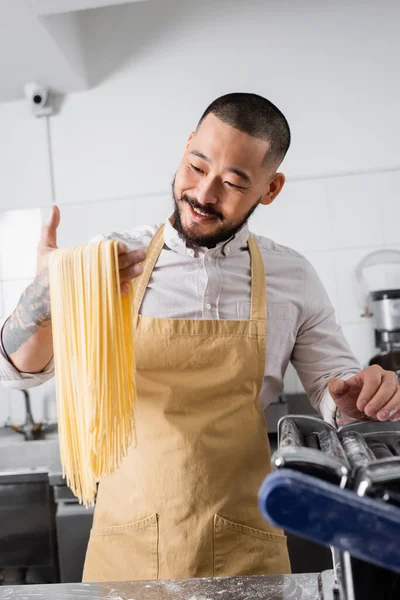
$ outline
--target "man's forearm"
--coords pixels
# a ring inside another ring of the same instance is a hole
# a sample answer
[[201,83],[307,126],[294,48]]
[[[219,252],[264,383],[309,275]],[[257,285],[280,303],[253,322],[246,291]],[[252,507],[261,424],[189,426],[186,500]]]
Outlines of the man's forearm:
[[19,371],[29,373],[37,373],[43,370],[50,360],[53,354],[52,341],[51,313],[50,306],[49,285],[48,268],[44,268],[39,274],[31,285],[26,288],[21,297],[17,307],[5,324],[2,333],[2,341],[4,349],[10,361]]

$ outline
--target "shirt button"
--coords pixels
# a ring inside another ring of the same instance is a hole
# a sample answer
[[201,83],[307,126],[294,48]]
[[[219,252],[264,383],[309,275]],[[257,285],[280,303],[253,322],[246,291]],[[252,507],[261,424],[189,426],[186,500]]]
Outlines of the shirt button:
[[213,258],[212,260],[212,256],[209,255],[207,258],[207,260],[209,263],[212,262]]
[[207,302],[206,307],[209,311],[211,309],[211,305],[212,304],[208,303]]
[[231,253],[231,249],[228,245],[226,248],[226,254],[229,255]]

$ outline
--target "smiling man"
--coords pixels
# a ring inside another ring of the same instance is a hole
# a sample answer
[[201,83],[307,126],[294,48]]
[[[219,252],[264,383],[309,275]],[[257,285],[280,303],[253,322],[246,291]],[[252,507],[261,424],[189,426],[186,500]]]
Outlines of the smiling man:
[[[164,225],[138,228],[108,236],[119,240],[119,262],[122,294],[133,284],[135,295],[135,339],[138,399],[136,419],[137,445],[132,447],[119,469],[100,483],[84,576],[87,581],[197,577],[289,572],[290,568],[284,535],[263,520],[257,506],[258,488],[270,469],[270,454],[264,410],[282,389],[284,374],[290,360],[294,365],[313,404],[330,423],[361,419],[397,419],[400,411],[400,395],[395,375],[376,366],[361,370],[335,321],[334,310],[312,266],[297,252],[249,232],[248,219],[258,206],[270,204],[281,191],[286,178],[277,170],[290,145],[290,131],[285,117],[269,100],[253,94],[237,93],[220,97],[208,107],[188,141],[173,183],[174,212]],[[24,388],[41,383],[53,375],[51,328],[47,262],[55,247],[60,214],[55,206],[50,222],[44,227],[38,253],[38,274],[2,328],[1,377],[5,385]]]

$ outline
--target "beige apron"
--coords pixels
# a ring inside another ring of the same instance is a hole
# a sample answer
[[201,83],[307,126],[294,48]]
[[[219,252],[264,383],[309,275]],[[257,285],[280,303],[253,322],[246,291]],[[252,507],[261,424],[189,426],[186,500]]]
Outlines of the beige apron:
[[138,314],[143,297],[164,242],[162,226],[149,245],[143,274],[135,282],[136,353],[138,398],[136,413],[136,445],[132,445],[120,468],[101,481],[84,570],[84,581],[106,581],[288,573],[290,569],[285,536],[265,521],[258,510],[257,496],[260,485],[270,469],[270,451],[265,421],[260,401],[260,392],[264,374],[266,346],[266,287],[263,261],[255,239],[248,237],[251,260],[251,320],[196,320],[151,318]]

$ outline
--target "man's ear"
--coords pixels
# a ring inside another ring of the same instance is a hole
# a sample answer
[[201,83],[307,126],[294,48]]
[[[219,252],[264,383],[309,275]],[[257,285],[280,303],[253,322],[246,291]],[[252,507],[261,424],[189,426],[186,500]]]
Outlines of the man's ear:
[[260,204],[267,205],[271,204],[281,191],[285,183],[285,177],[283,173],[275,173],[270,180],[267,188],[261,199]]

